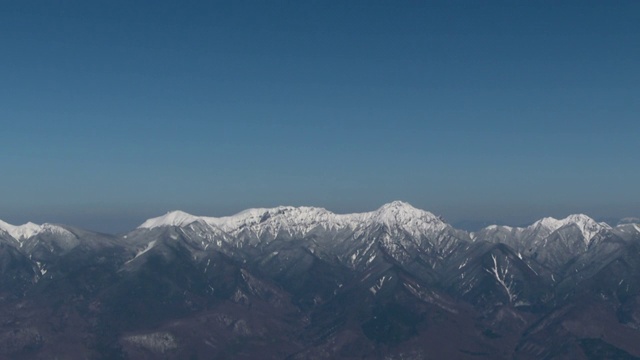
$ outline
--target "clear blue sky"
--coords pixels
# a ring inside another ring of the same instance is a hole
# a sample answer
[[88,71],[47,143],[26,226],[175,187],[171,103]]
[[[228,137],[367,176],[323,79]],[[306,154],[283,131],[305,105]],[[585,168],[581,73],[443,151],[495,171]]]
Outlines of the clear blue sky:
[[488,220],[520,224],[545,215],[562,216],[580,211],[595,217],[640,216],[640,2],[636,1],[224,1],[15,1],[0,4],[0,164],[0,219],[10,222],[60,222],[103,231],[123,231],[174,208],[201,215],[227,215],[249,207],[287,205],[321,206],[337,212],[367,211],[397,198],[444,216],[448,221]]

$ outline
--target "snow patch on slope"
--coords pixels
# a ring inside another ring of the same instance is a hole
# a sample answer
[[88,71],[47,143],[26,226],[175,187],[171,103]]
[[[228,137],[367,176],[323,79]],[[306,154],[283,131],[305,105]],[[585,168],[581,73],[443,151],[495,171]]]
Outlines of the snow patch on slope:
[[157,241],[155,240],[154,240],[147,244],[147,245],[144,249],[138,252],[135,256],[135,257],[125,263],[126,264],[130,263],[131,262],[137,258],[141,256],[155,247]]

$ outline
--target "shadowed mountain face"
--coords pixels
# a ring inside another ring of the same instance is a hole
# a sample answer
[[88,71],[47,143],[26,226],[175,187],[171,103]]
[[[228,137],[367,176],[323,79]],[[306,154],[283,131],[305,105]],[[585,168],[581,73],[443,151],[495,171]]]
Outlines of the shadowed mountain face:
[[471,234],[454,228],[432,214],[395,201],[369,213],[338,215],[323,209],[285,207],[249,210],[226,218],[199,217],[176,211],[148,221],[124,236],[111,236],[52,224],[13,226],[0,221],[0,359],[349,359],[413,359],[436,358],[475,359],[640,359],[640,226],[628,222],[613,228],[578,214],[560,220],[545,218],[525,228],[490,226]]

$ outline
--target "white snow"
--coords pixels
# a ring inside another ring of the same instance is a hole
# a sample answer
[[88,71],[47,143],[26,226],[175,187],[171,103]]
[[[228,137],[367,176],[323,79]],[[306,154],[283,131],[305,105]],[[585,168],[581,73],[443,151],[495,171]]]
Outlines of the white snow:
[[4,231],[7,233],[17,241],[18,241],[21,247],[24,245],[25,241],[41,233],[46,232],[60,234],[65,234],[72,235],[69,231],[59,226],[47,223],[40,225],[30,222],[18,226],[10,224],[0,220],[0,230]]
[[572,214],[563,219],[558,219],[551,217],[545,217],[535,222],[526,228],[491,225],[482,230],[488,232],[496,231],[500,229],[504,229],[515,234],[516,237],[525,236],[530,236],[534,234],[545,244],[549,235],[564,227],[574,225],[580,230],[584,238],[585,243],[589,244],[594,237],[602,230],[610,230],[611,228],[608,224],[601,222],[599,223],[588,216],[583,214]]
[[395,229],[402,229],[413,235],[417,235],[427,231],[438,232],[448,226],[436,216],[429,212],[415,208],[406,202],[395,201],[384,205],[375,211],[362,213],[344,214],[335,214],[323,208],[282,206],[273,208],[256,208],[246,210],[232,216],[218,217],[195,216],[182,211],[173,211],[159,217],[149,219],[137,228],[142,229],[152,229],[157,227],[170,226],[184,227],[198,221],[232,235],[247,229],[261,236],[266,233],[275,237],[282,231],[290,235],[297,234],[305,235],[316,227],[320,227],[326,230],[338,230],[346,228],[354,230],[373,223],[383,224]]
[[36,264],[40,273],[41,276],[44,276],[47,272],[48,271],[42,263],[38,261],[36,261]]
[[144,254],[150,250],[154,247],[155,247],[157,240],[154,240],[147,244],[147,246],[143,250],[138,252],[135,257],[125,263],[126,264],[130,263],[131,262],[137,258]]
[[391,277],[390,276],[388,280],[386,276],[384,276],[379,279],[378,280],[374,285],[369,288],[369,291],[374,295],[382,288],[386,281],[391,279]]
[[377,223],[384,224],[391,228],[401,228],[409,233],[413,236],[417,236],[429,232],[439,232],[449,226],[432,213],[422,210],[416,208],[407,203],[399,201],[395,201],[383,206],[374,212],[362,214],[365,220],[370,219]]
[[[172,226],[188,228],[198,233],[209,242],[203,245],[205,249],[215,244],[219,247],[231,239],[238,238],[244,240],[232,243],[239,248],[256,246],[258,242],[268,242],[278,238],[303,238],[318,232],[329,231],[333,233],[322,237],[328,241],[341,238],[342,234],[347,234],[354,242],[345,246],[342,258],[353,267],[370,265],[375,254],[369,250],[369,246],[380,243],[400,261],[408,260],[402,257],[416,248],[423,248],[426,240],[439,249],[446,249],[454,244],[448,231],[451,227],[434,214],[414,207],[403,201],[394,201],[369,212],[346,214],[337,214],[323,208],[283,206],[271,208],[255,208],[246,210],[230,216],[220,217],[197,216],[180,211],[170,212],[162,216],[150,219],[140,225],[138,229],[149,229]],[[521,258],[531,249],[549,248],[553,251],[554,247],[548,244],[553,233],[568,226],[574,227],[579,230],[586,245],[590,244],[600,233],[611,228],[609,225],[597,222],[584,214],[574,214],[562,219],[546,217],[525,228],[492,225],[474,234],[473,239],[490,239],[507,243],[515,249]],[[384,229],[379,242],[368,241],[370,232]],[[365,240],[368,244],[358,244]]]
[[563,223],[559,220],[552,217],[545,217],[535,222],[531,225],[530,224],[529,228],[542,227],[547,229],[551,232],[552,232],[563,226]]
[[496,256],[492,254],[493,266],[491,269],[485,269],[488,273],[494,275],[496,280],[502,287],[505,291],[508,297],[510,302],[514,302],[517,298],[517,296],[514,292],[513,287],[513,278],[509,275],[508,271],[509,265],[509,260],[507,257],[505,266],[501,267],[498,265]]
[[547,217],[540,220],[528,227],[533,228],[539,226],[546,228],[551,233],[569,225],[576,225],[581,231],[586,243],[588,244],[598,232],[604,229],[610,230],[611,228],[607,223],[599,223],[588,216],[583,214],[574,214],[559,220],[552,217]]
[[156,227],[167,226],[185,226],[190,224],[198,220],[199,218],[182,211],[171,211],[164,215],[156,218],[149,219],[139,226],[139,228],[144,228],[151,229]]
[[[405,202],[393,201],[372,212],[345,214],[335,214],[323,208],[283,206],[272,208],[255,208],[246,210],[231,216],[219,217],[195,216],[182,211],[172,211],[162,216],[150,219],[141,224],[138,229],[151,229],[164,226],[173,226],[184,227],[199,221],[219,231],[234,235],[242,231],[248,230],[260,236],[268,234],[274,237],[283,232],[290,235],[305,235],[310,231],[317,227],[327,230],[335,230],[346,229],[357,230],[373,223],[385,225],[392,230],[403,230],[415,237],[425,234],[436,234],[449,226],[432,213],[418,209]],[[542,231],[550,234],[568,225],[577,225],[588,244],[601,229],[612,229],[609,225],[597,222],[584,214],[575,214],[559,220],[552,217],[546,217],[537,221],[525,229],[499,225],[486,226],[485,231],[496,231],[502,229],[509,232]]]
[[4,230],[6,232],[15,239],[19,241],[32,237],[38,234],[42,230],[42,226],[29,222],[25,224],[18,226],[12,225],[0,220],[0,230]]

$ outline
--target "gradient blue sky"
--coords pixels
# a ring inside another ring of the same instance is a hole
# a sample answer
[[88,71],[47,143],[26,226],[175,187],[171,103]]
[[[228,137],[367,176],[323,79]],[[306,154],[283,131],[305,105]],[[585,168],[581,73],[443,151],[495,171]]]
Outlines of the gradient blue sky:
[[215,1],[4,1],[0,6],[0,164],[0,219],[13,223],[60,222],[113,233],[130,229],[146,219],[176,208],[201,215],[227,215],[251,206],[308,205],[325,207],[336,212],[368,211],[397,198],[444,216],[448,221],[483,220],[519,224],[547,215],[560,216],[580,212],[596,217],[640,216],[640,2],[636,1]]

